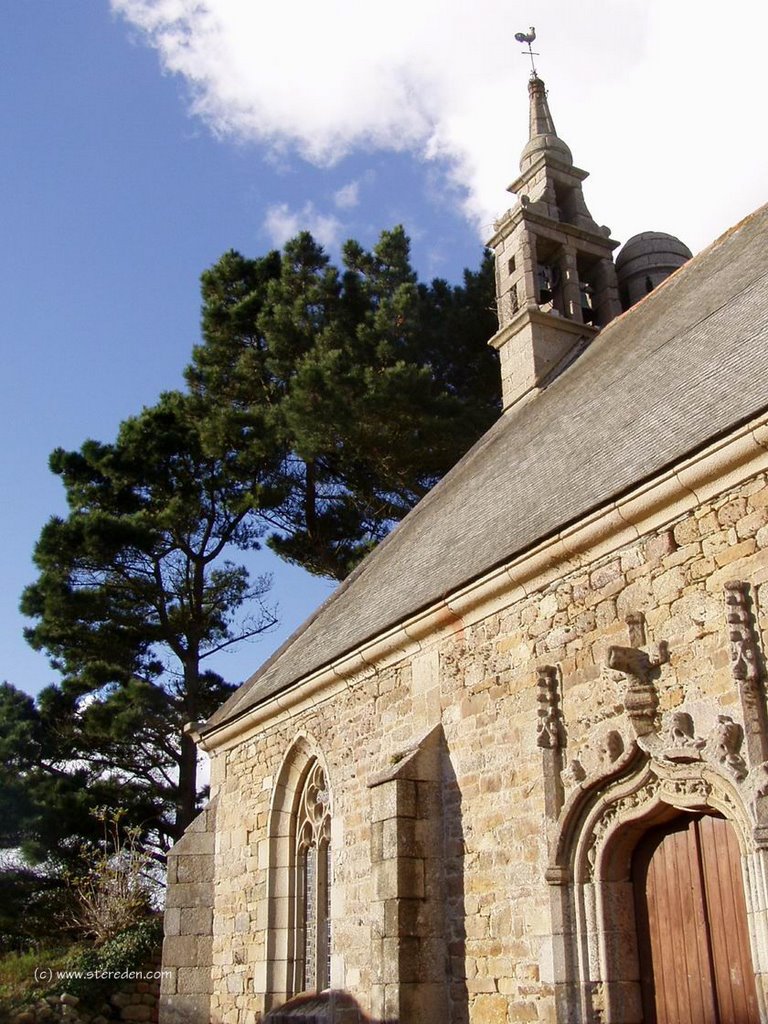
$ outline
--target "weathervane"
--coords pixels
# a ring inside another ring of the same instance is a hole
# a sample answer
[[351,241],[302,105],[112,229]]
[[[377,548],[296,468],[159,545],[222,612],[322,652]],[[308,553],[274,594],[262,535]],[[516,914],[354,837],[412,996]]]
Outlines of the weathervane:
[[527,33],[519,32],[515,34],[515,39],[520,43],[527,44],[528,48],[527,56],[530,56],[532,68],[532,78],[537,78],[537,73],[533,57],[541,54],[537,52],[532,51],[531,44],[536,38],[536,33],[535,29],[532,25]]

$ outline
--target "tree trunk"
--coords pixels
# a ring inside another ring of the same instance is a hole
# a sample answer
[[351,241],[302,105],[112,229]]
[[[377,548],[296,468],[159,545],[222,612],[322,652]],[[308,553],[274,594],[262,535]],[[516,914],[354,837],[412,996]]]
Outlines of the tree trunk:
[[175,839],[179,839],[185,830],[195,817],[196,811],[197,783],[197,750],[195,742],[186,732],[181,735],[181,749],[179,765],[178,793],[176,802]]

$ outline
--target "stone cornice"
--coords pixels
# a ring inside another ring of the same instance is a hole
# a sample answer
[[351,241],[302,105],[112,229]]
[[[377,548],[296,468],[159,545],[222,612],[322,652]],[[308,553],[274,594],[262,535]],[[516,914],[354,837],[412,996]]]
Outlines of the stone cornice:
[[514,231],[522,220],[537,226],[552,237],[563,235],[573,238],[593,248],[598,252],[608,247],[611,251],[619,246],[620,242],[601,231],[591,231],[566,221],[556,220],[538,212],[534,209],[517,204],[508,210],[497,222],[496,230],[486,244],[490,248],[494,248]]
[[261,725],[286,720],[350,687],[358,679],[400,661],[451,634],[529,596],[555,580],[574,571],[675,520],[724,491],[761,472],[768,471],[768,411],[700,451],[507,562],[333,662],[297,681],[290,687],[204,734],[199,745],[208,752],[222,751],[258,732]]
[[545,312],[536,306],[522,308],[513,318],[488,341],[488,345],[497,350],[518,333],[523,323],[530,322],[543,326],[552,328],[574,335],[575,339],[595,337],[601,329],[549,312]]
[[534,160],[531,165],[507,186],[507,191],[513,194],[520,192],[542,167],[546,166],[560,173],[562,177],[570,177],[581,183],[589,176],[588,172],[573,165],[560,160],[550,152],[542,151]]

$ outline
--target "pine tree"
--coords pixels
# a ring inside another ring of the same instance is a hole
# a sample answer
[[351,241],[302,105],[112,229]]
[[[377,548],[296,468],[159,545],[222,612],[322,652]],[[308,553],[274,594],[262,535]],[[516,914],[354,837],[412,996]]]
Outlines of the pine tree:
[[253,261],[231,251],[203,276],[203,343],[195,348],[187,376],[190,389],[206,409],[206,430],[246,452],[249,436],[269,440],[280,459],[281,502],[257,513],[271,530],[268,542],[277,553],[315,573],[341,579],[410,510],[491,424],[499,412],[498,373],[494,354],[486,344],[495,327],[492,260],[486,256],[478,273],[466,272],[463,286],[452,287],[442,280],[419,284],[410,262],[409,242],[402,228],[383,233],[372,253],[351,241],[343,249],[343,270],[335,269],[308,233],[301,234],[278,252]]
[[250,514],[253,507],[267,507],[273,499],[266,480],[275,472],[251,450],[247,463],[202,444],[197,406],[190,397],[170,392],[155,406],[124,422],[114,445],[87,441],[78,452],[54,451],[50,465],[64,483],[70,510],[66,518],[52,518],[44,528],[33,555],[40,575],[23,593],[22,611],[37,621],[25,633],[32,646],[48,651],[64,682],[47,699],[59,702],[72,761],[86,763],[100,780],[124,778],[143,791],[159,815],[154,825],[162,845],[178,837],[195,815],[198,798],[196,748],[184,725],[209,716],[232,689],[217,674],[204,670],[205,659],[243,639],[256,637],[276,621],[263,600],[271,582],[264,576],[251,581],[245,568],[226,559],[232,548],[256,547],[260,527]]

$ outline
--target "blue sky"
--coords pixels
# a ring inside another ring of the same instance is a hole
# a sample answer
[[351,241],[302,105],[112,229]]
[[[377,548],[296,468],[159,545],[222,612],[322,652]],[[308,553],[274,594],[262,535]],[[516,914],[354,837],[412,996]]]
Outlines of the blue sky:
[[[381,230],[403,222],[411,236],[419,274],[457,280],[464,266],[476,267],[493,219],[514,201],[504,192],[527,134],[526,66],[513,32],[537,24],[540,74],[547,80],[555,121],[579,165],[593,172],[584,189],[591,211],[620,240],[647,228],[676,232],[696,251],[764,200],[768,166],[761,114],[766,90],[762,52],[768,19],[761,5],[623,0],[541,4],[479,0],[474,4],[392,1],[388,8],[347,0],[274,6],[250,0],[19,0],[5,11],[0,98],[5,157],[0,168],[0,225],[2,229],[2,460],[0,625],[3,655],[0,676],[32,692],[55,678],[44,657],[29,650],[20,635],[19,592],[35,576],[30,553],[45,519],[64,510],[59,482],[46,468],[53,447],[77,448],[87,436],[111,440],[120,421],[177,385],[198,335],[198,275],[229,247],[257,256],[305,226],[316,232],[333,256],[346,236],[372,245]],[[254,561],[256,571],[274,571],[282,630],[257,646],[246,647],[217,666],[233,682],[245,677],[329,591],[328,585],[265,556]]]

